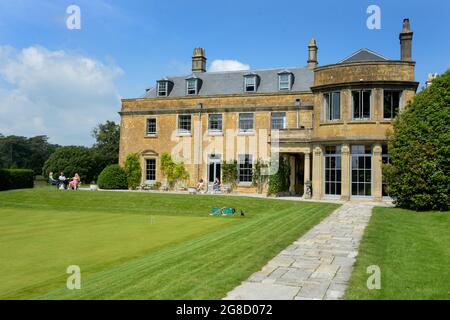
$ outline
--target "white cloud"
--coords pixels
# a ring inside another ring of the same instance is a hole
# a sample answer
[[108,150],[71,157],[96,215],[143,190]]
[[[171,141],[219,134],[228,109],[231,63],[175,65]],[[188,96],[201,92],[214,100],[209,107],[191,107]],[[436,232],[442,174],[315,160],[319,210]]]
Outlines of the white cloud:
[[222,60],[218,59],[212,61],[208,71],[212,72],[225,71],[233,71],[248,70],[250,69],[250,65],[242,63],[236,60]]
[[120,97],[114,82],[124,72],[114,64],[106,64],[102,62],[82,55],[64,51],[51,51],[39,46],[31,47],[19,50],[9,46],[0,46],[0,133],[7,135],[12,134],[30,136],[44,134],[49,136],[52,142],[62,144],[79,144],[88,145],[92,143],[90,132],[95,125],[109,119],[118,121],[117,113],[120,108]]

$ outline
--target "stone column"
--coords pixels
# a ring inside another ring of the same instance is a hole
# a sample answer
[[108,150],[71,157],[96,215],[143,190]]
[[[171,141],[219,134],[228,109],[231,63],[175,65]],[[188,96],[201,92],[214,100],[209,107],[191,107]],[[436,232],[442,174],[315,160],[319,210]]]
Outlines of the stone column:
[[311,179],[311,153],[309,152],[304,154],[305,159],[304,166],[304,173],[305,181],[310,181]]
[[372,183],[373,197],[374,201],[381,201],[382,199],[382,147],[380,143],[378,143],[374,145],[373,150],[373,162],[372,160],[373,167],[372,172],[373,174],[372,179]]
[[350,155],[350,148],[349,144],[343,144],[341,148],[341,200],[346,201],[350,200],[351,189],[350,180],[351,182]]
[[295,193],[296,167],[295,156],[291,155],[289,156],[290,174],[290,186],[289,191],[293,193]]
[[306,198],[310,198],[310,196],[306,194],[307,189],[307,185],[306,183],[311,180],[310,175],[311,158],[311,154],[308,152],[309,153],[304,153],[304,197]]
[[313,158],[313,166],[312,183],[312,187],[313,199],[321,199],[322,197],[323,192],[322,188],[323,182],[323,154],[321,146],[318,145],[314,147]]

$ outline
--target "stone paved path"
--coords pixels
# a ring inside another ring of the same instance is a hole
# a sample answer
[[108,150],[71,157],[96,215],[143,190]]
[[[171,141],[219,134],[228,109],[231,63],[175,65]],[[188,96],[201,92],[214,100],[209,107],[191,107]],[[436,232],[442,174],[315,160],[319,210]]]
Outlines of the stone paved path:
[[351,274],[353,264],[358,253],[358,246],[371,215],[373,204],[347,202],[316,226],[270,261],[261,271],[255,273],[247,280],[230,292],[225,299],[232,300],[239,300],[243,299],[254,300],[259,299],[263,300],[322,299],[340,299],[344,293]]

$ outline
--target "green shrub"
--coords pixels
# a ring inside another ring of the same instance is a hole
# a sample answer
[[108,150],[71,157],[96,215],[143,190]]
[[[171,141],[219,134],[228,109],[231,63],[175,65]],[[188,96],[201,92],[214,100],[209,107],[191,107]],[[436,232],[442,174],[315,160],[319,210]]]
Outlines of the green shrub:
[[126,174],[123,168],[117,164],[113,164],[115,165],[110,165],[105,168],[99,175],[97,183],[100,189],[128,189],[128,183]]
[[4,190],[17,189],[29,188],[33,188],[34,180],[34,171],[30,169],[0,169],[0,191]]
[[139,161],[139,157],[137,153],[132,153],[127,156],[124,167],[125,172],[127,176],[128,186],[128,187],[132,189],[136,189],[140,184],[141,180],[141,169]]
[[281,157],[277,160],[278,162],[278,171],[269,176],[269,180],[268,195],[273,194],[275,195],[282,192],[288,192],[290,185],[290,167],[287,159]]
[[383,174],[386,179],[389,194],[395,201],[397,205],[403,208],[417,210],[448,210],[450,206],[450,70],[435,79],[430,87],[418,93],[394,123],[394,130],[390,137],[389,152],[391,156],[391,164],[383,166]]

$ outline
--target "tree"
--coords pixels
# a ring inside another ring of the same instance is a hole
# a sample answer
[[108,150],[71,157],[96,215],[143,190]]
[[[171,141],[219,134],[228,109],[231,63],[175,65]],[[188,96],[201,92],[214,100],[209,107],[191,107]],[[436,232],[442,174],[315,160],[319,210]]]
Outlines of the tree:
[[141,169],[139,161],[139,157],[137,153],[132,153],[127,156],[124,167],[125,172],[127,177],[128,187],[132,189],[136,189],[137,186],[139,186],[141,179]]
[[450,69],[442,75],[434,79],[431,86],[418,93],[394,123],[394,131],[389,137],[390,142],[389,149],[391,156],[390,164],[383,167],[384,174],[388,187],[388,192],[394,199],[396,204],[401,207],[416,210],[448,210],[450,206]]
[[99,173],[107,166],[111,164],[117,164],[118,162],[119,149],[120,131],[120,126],[113,121],[106,121],[106,123],[97,125],[92,131],[92,136],[96,141],[92,148],[93,155],[95,160],[94,176],[98,176]]
[[23,168],[32,169],[35,175],[39,175],[42,174],[42,168],[45,162],[49,157],[49,156],[60,146],[48,143],[48,136],[38,136],[30,138],[19,136],[6,136],[0,135],[0,166],[4,168]]
[[82,181],[88,184],[95,180],[95,166],[93,157],[90,149],[82,146],[68,146],[66,147],[61,147],[54,152],[44,164],[43,171],[46,176],[52,171],[58,175],[61,171],[64,172],[66,177],[70,177],[77,173],[80,175]]

